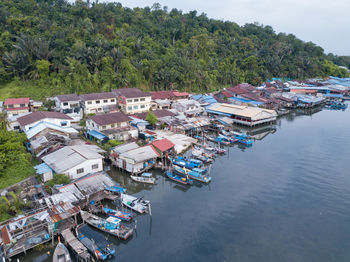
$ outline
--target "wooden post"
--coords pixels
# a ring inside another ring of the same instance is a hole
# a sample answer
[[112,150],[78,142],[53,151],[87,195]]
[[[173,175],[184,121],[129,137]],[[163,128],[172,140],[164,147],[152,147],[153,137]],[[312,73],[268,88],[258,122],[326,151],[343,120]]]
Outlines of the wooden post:
[[52,234],[52,247],[54,247],[54,234]]
[[152,216],[151,208],[151,204],[150,203],[148,204],[149,208],[149,215]]

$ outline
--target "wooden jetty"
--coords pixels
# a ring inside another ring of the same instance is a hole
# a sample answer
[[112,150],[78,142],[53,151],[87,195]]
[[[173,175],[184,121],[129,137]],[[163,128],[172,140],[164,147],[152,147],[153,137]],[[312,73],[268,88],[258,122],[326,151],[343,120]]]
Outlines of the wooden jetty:
[[90,255],[86,247],[75,237],[70,229],[66,229],[62,231],[61,234],[65,241],[72,249],[77,256],[77,259],[80,261],[90,261]]

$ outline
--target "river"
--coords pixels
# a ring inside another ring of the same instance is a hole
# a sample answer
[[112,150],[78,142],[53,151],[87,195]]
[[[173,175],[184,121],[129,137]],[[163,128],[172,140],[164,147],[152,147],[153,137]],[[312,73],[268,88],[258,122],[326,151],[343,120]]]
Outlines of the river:
[[[298,261],[337,262],[350,260],[350,176],[348,161],[350,162],[350,111],[316,111],[312,113],[295,112],[278,120],[275,131],[256,141],[251,148],[229,147],[226,155],[217,157],[211,169],[212,181],[209,185],[195,184],[191,187],[179,185],[162,176],[161,172],[154,172],[159,180],[156,186],[138,184],[130,180],[126,174],[122,174],[115,170],[111,170],[111,176],[131,193],[152,201],[152,216],[137,216],[137,232],[129,242],[121,242],[110,237],[116,245],[117,253],[115,261],[237,261],[241,262],[260,261]],[[39,254],[34,251],[23,260],[31,260]],[[50,261],[49,257],[43,261]]]

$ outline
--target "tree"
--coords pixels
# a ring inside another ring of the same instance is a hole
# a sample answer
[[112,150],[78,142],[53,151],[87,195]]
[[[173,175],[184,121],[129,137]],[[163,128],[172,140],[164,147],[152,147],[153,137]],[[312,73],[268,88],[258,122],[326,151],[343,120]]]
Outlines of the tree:
[[154,126],[157,122],[158,120],[156,116],[152,110],[149,110],[147,116],[146,115],[146,120],[150,125]]

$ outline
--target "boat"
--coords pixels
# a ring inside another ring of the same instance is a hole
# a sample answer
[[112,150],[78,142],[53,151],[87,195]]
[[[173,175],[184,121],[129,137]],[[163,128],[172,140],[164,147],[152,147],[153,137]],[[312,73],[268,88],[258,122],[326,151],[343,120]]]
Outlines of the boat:
[[123,212],[119,210],[116,210],[105,207],[103,207],[103,212],[108,215],[126,221],[131,221],[133,217],[132,213],[127,212]]
[[71,260],[71,258],[68,250],[64,244],[60,242],[60,238],[59,241],[59,242],[56,247],[53,256],[53,262],[70,262]]
[[170,179],[176,182],[186,185],[188,185],[192,183],[192,180],[187,177],[182,177],[184,176],[177,175],[172,172],[168,170],[168,171],[165,172],[165,175]]
[[93,214],[86,211],[80,211],[83,221],[92,226],[104,232],[108,233],[117,237],[124,240],[128,239],[133,233],[133,229],[122,224],[120,219],[111,216],[106,219],[97,216]]
[[145,183],[150,184],[155,184],[156,178],[152,177],[152,173],[144,173],[140,176],[136,176],[132,175],[130,176],[132,180],[136,181],[137,182]]
[[236,135],[235,137],[237,140],[237,142],[247,146],[251,146],[253,144],[253,140],[249,139],[248,138],[246,134],[242,133],[241,135]]
[[175,157],[177,158],[169,158],[169,159],[173,165],[174,164],[178,166],[185,167],[189,169],[196,168],[198,168],[203,164],[202,161],[195,159],[186,159],[180,156]]
[[191,170],[190,170],[187,174],[191,179],[206,183],[209,183],[211,181],[211,177],[208,175],[206,175],[207,171],[202,169],[195,168]]
[[126,189],[116,185],[110,186],[106,186],[105,184],[105,190],[112,193],[125,193],[126,191]]
[[95,255],[97,259],[105,260],[105,259],[113,257],[115,253],[115,249],[111,247],[108,241],[107,242],[105,238],[103,235],[99,234],[93,230],[90,226],[86,224],[83,224],[77,227],[77,234],[78,238],[81,242],[91,253]]
[[150,204],[150,201],[146,200],[143,200],[143,197],[139,197],[139,198],[129,195],[125,194],[121,194],[122,200],[123,205],[139,213],[146,213],[148,212],[148,208]]
[[225,154],[226,153],[226,149],[221,148],[217,147],[216,146],[215,151],[217,154]]

